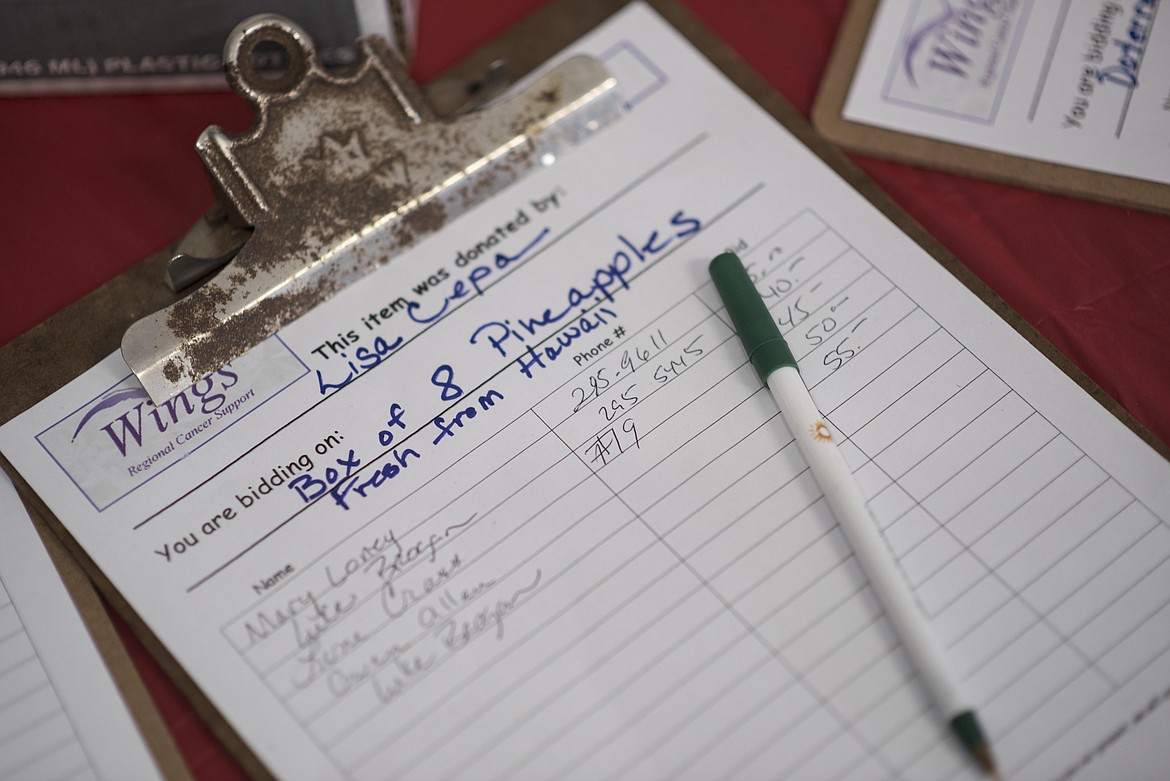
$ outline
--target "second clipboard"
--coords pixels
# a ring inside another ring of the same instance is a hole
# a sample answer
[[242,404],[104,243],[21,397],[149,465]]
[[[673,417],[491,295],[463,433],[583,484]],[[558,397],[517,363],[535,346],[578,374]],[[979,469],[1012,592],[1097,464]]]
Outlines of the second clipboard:
[[[851,90],[859,78],[865,48],[881,12],[883,0],[851,0],[813,109],[813,124],[825,137],[847,149],[893,160],[1026,187],[1161,213],[1170,213],[1170,185],[1153,180],[1130,177],[982,148],[845,118]],[[933,2],[906,4],[907,8],[898,36],[904,43],[913,38],[921,52],[946,33],[937,29],[943,17],[929,12],[936,6],[945,12],[949,4]],[[1069,31],[1071,0],[1067,0],[1046,10],[1057,14],[1057,27],[1048,41],[1048,56],[1057,48],[1058,41],[1065,48],[1080,39]],[[1032,3],[1013,3],[1016,33],[1038,14]],[[887,73],[882,98],[889,103],[894,85]],[[1065,85],[1062,78],[1057,86],[1066,87],[1060,95],[1068,94],[1072,105],[1076,84]],[[1123,31],[1125,20],[1116,18],[1114,26]],[[939,117],[927,117],[924,123],[936,123]],[[1009,46],[1003,53],[1008,60],[1013,51]],[[1058,92],[1055,87],[1048,91],[1054,100]],[[974,58],[961,54],[975,66]],[[1006,73],[1008,66],[1003,64],[1001,72]]]

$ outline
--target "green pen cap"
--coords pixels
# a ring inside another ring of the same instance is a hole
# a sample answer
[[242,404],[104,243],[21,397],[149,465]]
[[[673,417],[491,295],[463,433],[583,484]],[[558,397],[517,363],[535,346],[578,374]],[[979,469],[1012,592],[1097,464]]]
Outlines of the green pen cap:
[[722,300],[750,360],[764,385],[771,373],[784,366],[797,367],[796,360],[738,256],[731,252],[725,252],[714,258],[709,265],[709,273]]

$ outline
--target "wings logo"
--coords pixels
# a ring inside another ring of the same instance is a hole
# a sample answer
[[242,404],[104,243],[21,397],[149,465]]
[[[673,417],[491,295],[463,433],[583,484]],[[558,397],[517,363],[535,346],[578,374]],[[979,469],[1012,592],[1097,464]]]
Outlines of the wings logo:
[[265,343],[242,358],[206,376],[163,404],[155,405],[132,374],[38,435],[37,440],[100,512],[217,436],[307,373],[307,368],[278,338]]
[[907,21],[906,30],[884,92],[887,100],[939,113],[950,114],[982,122],[993,121],[1030,6],[1030,0],[921,0],[913,6]]
[[[84,412],[70,441],[75,443],[95,418],[109,418],[112,413],[103,416],[107,411],[130,407],[99,427],[123,458],[143,447],[144,434],[149,439],[156,434],[164,434],[173,426],[177,427],[196,414],[211,415],[220,412],[227,400],[227,392],[239,382],[239,375],[230,369],[230,364],[212,375],[203,378],[186,390],[164,403],[161,408],[155,406],[144,389],[140,387],[121,388],[109,391],[97,400]],[[239,399],[236,403],[240,405],[247,399]]]

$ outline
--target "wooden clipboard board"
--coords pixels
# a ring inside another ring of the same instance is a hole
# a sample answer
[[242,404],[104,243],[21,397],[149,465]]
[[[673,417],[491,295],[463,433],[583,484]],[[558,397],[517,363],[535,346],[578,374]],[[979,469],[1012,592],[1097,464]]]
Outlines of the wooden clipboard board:
[[[119,347],[122,335],[131,322],[176,300],[160,281],[169,252],[162,249],[0,350],[0,376],[19,378],[0,399],[1,425],[75,378]],[[784,99],[693,16],[673,0],[647,1],[731,80],[825,162],[1116,417],[1169,460],[1170,450],[1057,350],[887,196],[836,147],[826,140]],[[475,81],[495,59],[506,59],[515,75],[525,74],[598,25],[626,4],[627,0],[555,0],[460,63],[443,78],[444,86]],[[5,459],[0,459],[33,513],[40,516],[57,535],[109,602],[121,614],[215,734],[253,778],[272,778],[270,773],[73,538]],[[871,9],[877,0],[855,3],[854,12],[863,5]]]
[[1170,186],[1150,181],[1103,173],[980,149],[847,120],[843,115],[846,99],[857,69],[868,33],[881,0],[851,0],[813,107],[812,116],[814,125],[826,138],[851,150],[899,161],[1061,194],[1162,213],[1170,213]]

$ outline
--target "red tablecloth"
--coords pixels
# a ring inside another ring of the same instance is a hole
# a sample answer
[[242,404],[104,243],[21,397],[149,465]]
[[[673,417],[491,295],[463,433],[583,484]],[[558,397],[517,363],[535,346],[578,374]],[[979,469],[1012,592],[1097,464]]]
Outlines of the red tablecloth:
[[[232,94],[218,93],[129,96],[0,99],[0,250],[5,278],[0,283],[0,345],[7,342],[179,235],[210,205],[211,196],[192,142],[209,123],[240,131],[251,122],[248,107]],[[1062,351],[1163,440],[1170,440],[1170,218],[863,158],[856,161],[902,206]],[[683,0],[699,17],[804,114],[808,114],[848,0]],[[541,0],[422,0],[420,43],[414,73],[423,84],[537,6]],[[243,774],[127,629],[118,622],[130,651],[196,777],[227,780]]]

